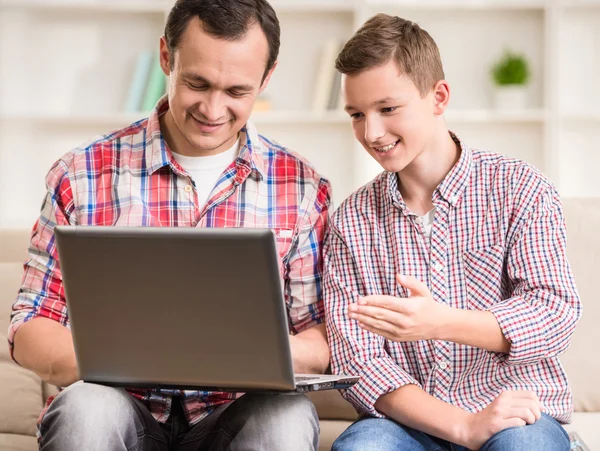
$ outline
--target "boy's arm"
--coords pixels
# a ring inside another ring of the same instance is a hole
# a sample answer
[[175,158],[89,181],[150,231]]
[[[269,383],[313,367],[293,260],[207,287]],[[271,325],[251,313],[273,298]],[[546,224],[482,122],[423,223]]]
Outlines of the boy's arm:
[[291,329],[290,344],[295,373],[324,373],[329,365],[329,349],[326,338],[322,292],[323,262],[322,257],[324,236],[329,223],[329,211],[331,199],[331,187],[327,180],[321,179],[314,194],[306,196],[300,208],[305,213],[299,224],[298,238],[287,262],[287,274],[284,281],[286,302],[289,307],[289,314]]
[[425,284],[409,276],[399,276],[397,281],[411,291],[411,296],[406,299],[383,296],[369,296],[362,299],[359,306],[352,306],[354,318],[365,329],[395,341],[410,341],[434,339],[450,341],[496,352],[499,360],[508,364],[532,364],[544,359],[557,356],[567,348],[576,323],[581,314],[581,305],[569,264],[566,258],[566,232],[560,202],[554,189],[550,189],[531,202],[527,215],[519,220],[517,238],[507,252],[507,271],[512,289],[512,296],[493,305],[486,311],[456,309],[434,302]]
[[451,442],[474,450],[478,449],[495,434],[507,428],[521,426],[535,423],[541,416],[541,406],[538,398],[533,392],[525,391],[510,391],[504,392],[482,411],[475,414],[468,412],[444,402],[428,394],[415,385],[408,385],[383,396],[375,404],[377,410],[401,424]]
[[326,236],[324,250],[324,270],[323,297],[325,304],[327,333],[331,355],[331,364],[332,374],[360,375],[359,381],[349,389],[342,391],[342,395],[358,409],[376,417],[384,417],[375,408],[375,403],[381,396],[410,384],[420,385],[415,379],[402,369],[403,364],[392,359],[386,350],[384,337],[362,330],[348,315],[348,306],[356,302],[365,290],[363,281],[370,276],[362,273],[355,261],[354,256],[336,225],[332,223]]
[[22,285],[12,309],[8,338],[11,355],[16,362],[38,374],[44,380],[58,386],[66,386],[77,380],[78,376],[71,334],[68,328],[68,316],[54,233],[54,226],[69,224],[73,211],[73,196],[64,161],[58,161],[47,175],[47,193],[42,207],[40,216],[33,229],[29,250],[29,258],[26,263]]
[[542,360],[558,356],[568,348],[576,324],[582,314],[582,307],[568,260],[566,254],[566,228],[559,196],[554,187],[550,186],[529,202],[527,212],[518,225],[516,237],[508,250],[507,261],[508,277],[512,286],[512,297],[494,305],[489,309],[498,322],[503,334],[511,344],[510,353],[497,355],[500,361],[507,364],[535,364]]

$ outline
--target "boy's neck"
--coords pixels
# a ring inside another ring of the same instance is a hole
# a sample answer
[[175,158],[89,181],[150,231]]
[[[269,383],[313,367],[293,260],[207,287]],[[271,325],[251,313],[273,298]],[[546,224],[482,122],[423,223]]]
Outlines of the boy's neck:
[[406,204],[411,211],[421,216],[433,209],[432,197],[435,190],[445,178],[459,159],[461,154],[460,147],[452,138],[447,130],[436,140],[432,141],[431,148],[425,150],[408,166],[397,174],[399,189]]

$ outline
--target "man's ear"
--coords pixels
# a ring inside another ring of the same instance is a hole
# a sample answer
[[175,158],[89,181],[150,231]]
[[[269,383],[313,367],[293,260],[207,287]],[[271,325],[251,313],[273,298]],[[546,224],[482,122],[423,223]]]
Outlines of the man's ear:
[[445,80],[441,80],[436,83],[433,90],[434,114],[438,115],[442,115],[447,107],[450,99],[450,90],[448,82]]
[[169,76],[171,71],[170,58],[171,56],[169,48],[167,44],[165,36],[161,36],[160,40],[159,59],[161,68],[165,75]]
[[258,94],[261,94],[266,88],[267,87],[271,77],[278,63],[276,60],[272,67],[267,73],[259,89]]

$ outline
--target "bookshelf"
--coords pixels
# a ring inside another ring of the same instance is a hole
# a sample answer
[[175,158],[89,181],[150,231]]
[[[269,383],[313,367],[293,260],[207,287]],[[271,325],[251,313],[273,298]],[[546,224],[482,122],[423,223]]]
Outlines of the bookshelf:
[[[380,171],[378,166],[354,140],[348,116],[339,110],[313,111],[314,95],[324,43],[336,39],[343,42],[369,17],[378,12],[397,14],[420,23],[438,42],[453,95],[446,117],[449,126],[472,146],[500,152],[523,159],[541,168],[557,185],[563,196],[600,197],[600,183],[595,173],[600,158],[594,150],[600,136],[600,87],[594,79],[600,68],[600,0],[272,0],[282,25],[282,43],[279,64],[265,95],[272,109],[253,113],[252,118],[261,132],[306,156],[333,184],[335,205]],[[136,58],[142,50],[156,50],[172,0],[0,0],[0,213],[0,226],[30,226],[37,216],[43,193],[43,177],[52,163],[71,148],[92,137],[119,128],[143,117],[145,113],[125,113],[123,108]],[[503,111],[493,108],[489,67],[507,46],[528,56],[532,71],[527,109]]]

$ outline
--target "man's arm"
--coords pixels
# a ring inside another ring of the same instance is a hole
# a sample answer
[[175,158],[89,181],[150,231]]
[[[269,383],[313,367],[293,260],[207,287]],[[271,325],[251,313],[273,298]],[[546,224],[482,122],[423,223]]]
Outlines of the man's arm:
[[77,381],[79,377],[72,337],[70,330],[55,321],[42,317],[37,317],[26,322],[20,327],[14,337],[14,344],[13,357],[20,365],[35,372],[42,380],[59,387],[65,387]]
[[325,232],[329,223],[330,183],[322,178],[313,193],[305,196],[299,210],[306,212],[298,224],[298,238],[287,263],[287,273],[284,278],[286,302],[289,307],[288,313],[291,327],[290,344],[295,373],[324,373],[329,365],[329,348],[327,342],[324,321],[324,309],[321,290],[323,273],[323,243]]
[[25,264],[23,281],[17,298],[12,307],[11,322],[8,333],[8,338],[11,355],[15,361],[24,367],[32,370],[44,380],[58,386],[67,386],[78,379],[78,375],[71,333],[68,327],[68,317],[54,231],[55,225],[68,225],[74,209],[70,182],[67,176],[67,164],[60,159],[50,170],[46,179],[47,191],[41,210],[40,216],[33,229],[29,250],[29,258]]
[[297,373],[306,373],[323,374],[326,370],[329,364],[329,349],[326,337],[325,323],[322,323],[305,330],[297,335],[290,335],[290,343],[293,360],[294,371]]

